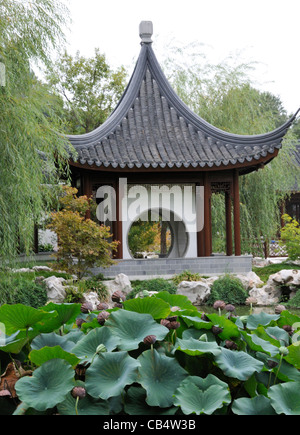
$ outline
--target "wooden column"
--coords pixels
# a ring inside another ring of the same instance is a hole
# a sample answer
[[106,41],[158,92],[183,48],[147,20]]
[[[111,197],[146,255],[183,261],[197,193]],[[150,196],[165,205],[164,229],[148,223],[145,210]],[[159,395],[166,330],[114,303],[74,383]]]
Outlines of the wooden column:
[[239,175],[238,170],[234,170],[233,183],[234,205],[234,235],[235,251],[235,255],[240,257],[241,253],[241,245],[240,224],[240,206],[239,185]]
[[232,205],[231,196],[230,192],[225,192],[225,204],[226,224],[226,250],[227,256],[232,256],[233,254],[232,232],[232,220],[231,211]]
[[211,188],[207,173],[205,171],[204,176],[204,240],[205,248],[204,252],[206,257],[210,256],[212,252],[211,248],[212,244],[211,218]]
[[116,255],[117,260],[118,259],[123,259],[123,238],[122,217],[122,199],[124,195],[124,193],[122,190],[122,186],[120,186],[119,178],[116,182],[116,218],[117,220],[115,225],[116,231],[116,236],[115,238],[121,243],[119,243]]
[[[87,174],[86,173],[83,177],[83,195],[86,195],[89,199],[92,195],[92,182],[90,176]],[[86,214],[86,219],[90,219],[91,217],[91,213],[89,209]]]

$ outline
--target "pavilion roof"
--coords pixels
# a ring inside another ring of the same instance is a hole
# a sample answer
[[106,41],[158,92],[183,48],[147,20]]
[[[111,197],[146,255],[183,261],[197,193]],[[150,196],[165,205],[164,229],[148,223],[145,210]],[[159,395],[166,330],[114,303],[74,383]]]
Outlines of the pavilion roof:
[[[279,128],[266,134],[254,135],[239,135],[228,133],[213,126],[191,111],[172,89],[159,64],[152,47],[151,33],[146,35],[141,33],[142,40],[140,53],[134,71],[127,87],[115,110],[101,126],[87,134],[67,136],[78,154],[77,164],[95,168],[121,168],[177,168],[183,170],[191,168],[206,169],[224,169],[234,166],[254,166],[260,162],[266,163],[274,157],[282,145],[282,141],[289,128],[295,119],[298,112]],[[149,22],[143,22],[149,28]]]

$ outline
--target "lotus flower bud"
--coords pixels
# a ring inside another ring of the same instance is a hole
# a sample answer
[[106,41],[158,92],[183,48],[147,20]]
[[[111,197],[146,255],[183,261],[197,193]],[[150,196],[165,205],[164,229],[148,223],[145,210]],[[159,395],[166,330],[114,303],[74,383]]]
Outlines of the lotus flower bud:
[[279,348],[279,353],[284,356],[288,355],[289,353],[289,351],[286,347],[282,346]]
[[107,352],[107,349],[104,344],[101,344],[97,347],[96,352],[97,354]]

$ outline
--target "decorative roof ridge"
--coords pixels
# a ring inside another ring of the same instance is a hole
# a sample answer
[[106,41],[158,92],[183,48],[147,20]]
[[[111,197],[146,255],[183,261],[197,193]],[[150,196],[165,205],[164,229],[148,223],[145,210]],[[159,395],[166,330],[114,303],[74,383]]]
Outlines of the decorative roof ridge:
[[193,125],[197,130],[201,130],[204,134],[224,143],[228,142],[239,145],[253,145],[262,144],[271,140],[280,140],[285,134],[296,118],[300,111],[300,107],[297,112],[281,126],[272,131],[266,133],[254,135],[242,135],[230,133],[220,129],[212,125],[196,114],[179,98],[170,84],[160,66],[150,43],[141,42],[141,50],[131,78],[118,104],[106,121],[92,132],[79,135],[67,135],[67,137],[75,147],[86,146],[100,141],[104,138],[113,133],[115,129],[127,115],[139,93],[142,82],[148,68],[157,83],[161,93],[166,99],[170,107],[173,107],[185,120],[189,124]]

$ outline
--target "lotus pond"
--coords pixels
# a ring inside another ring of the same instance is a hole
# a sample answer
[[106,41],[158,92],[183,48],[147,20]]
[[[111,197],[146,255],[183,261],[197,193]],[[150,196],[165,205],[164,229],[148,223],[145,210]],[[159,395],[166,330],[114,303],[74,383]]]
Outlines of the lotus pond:
[[239,316],[217,311],[202,313],[184,296],[163,291],[151,297],[138,298],[124,301],[113,309],[91,311],[79,304],[49,304],[38,309],[19,304],[0,306],[0,414],[31,415],[183,415],[198,414],[273,415],[277,414],[300,415],[300,316],[285,310],[279,314],[261,313],[247,313]]

